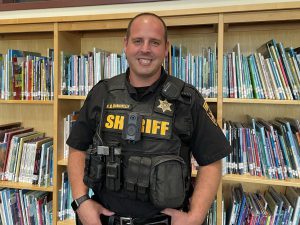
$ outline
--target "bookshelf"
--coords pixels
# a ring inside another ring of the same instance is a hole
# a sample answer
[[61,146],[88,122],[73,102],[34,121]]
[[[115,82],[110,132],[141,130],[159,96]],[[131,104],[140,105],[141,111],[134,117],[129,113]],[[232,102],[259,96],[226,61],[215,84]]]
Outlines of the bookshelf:
[[[38,52],[45,56],[47,55],[47,49],[54,47],[54,28],[53,23],[46,23],[42,24],[38,23],[30,24],[22,24],[15,23],[11,24],[2,24],[0,30],[0,52],[4,54],[10,49]],[[32,100],[28,101],[24,100],[0,100],[0,123],[7,123],[16,121],[20,121],[24,127],[33,127],[35,131],[45,132],[46,136],[53,137],[55,132],[54,129],[54,101],[48,101]],[[50,192],[53,196],[54,213],[56,213],[57,195],[55,191],[56,182],[54,178],[54,186],[46,187],[40,187],[36,185],[18,182],[0,181],[1,188],[8,187],[6,188],[23,189]],[[54,222],[56,223],[56,218],[54,218]]]
[[[5,53],[8,48],[36,51],[46,54],[46,48],[54,48],[55,76],[54,101],[8,101],[0,100],[0,123],[16,121],[21,121],[25,127],[33,127],[39,131],[45,131],[47,135],[54,137],[54,186],[50,188],[40,188],[19,183],[0,182],[1,187],[23,188],[33,190],[45,190],[53,193],[53,215],[57,214],[59,207],[57,202],[58,198],[58,191],[61,186],[61,173],[66,170],[67,160],[63,160],[63,118],[72,112],[79,109],[85,100],[85,96],[67,96],[61,95],[60,86],[61,51],[76,54],[86,53],[95,47],[120,53],[123,46],[123,38],[128,22],[136,14],[129,13],[46,18],[39,18],[19,20],[13,19],[0,21],[0,52]],[[242,53],[246,55],[253,52],[264,43],[274,38],[285,43],[286,46],[300,46],[300,2],[286,3],[258,4],[249,6],[217,7],[204,9],[196,8],[189,10],[179,10],[159,11],[155,12],[162,16],[169,28],[169,38],[171,43],[181,44],[187,47],[193,54],[197,54],[202,47],[213,47],[216,42],[218,49],[218,98],[206,99],[217,118],[218,123],[222,125],[222,119],[245,122],[245,114],[263,118],[267,120],[282,116],[299,118],[300,112],[300,101],[292,100],[238,99],[222,98],[222,90],[223,54],[232,50],[236,43],[240,43]],[[294,180],[280,181],[254,177],[247,175],[242,176],[236,175],[224,175],[217,194],[217,224],[221,225],[222,197],[227,198],[226,194],[232,184],[242,183],[246,190],[263,189],[270,185],[275,186],[280,189],[287,187],[300,187],[300,180]],[[74,223],[74,220],[59,221],[54,215],[53,223],[61,225]]]

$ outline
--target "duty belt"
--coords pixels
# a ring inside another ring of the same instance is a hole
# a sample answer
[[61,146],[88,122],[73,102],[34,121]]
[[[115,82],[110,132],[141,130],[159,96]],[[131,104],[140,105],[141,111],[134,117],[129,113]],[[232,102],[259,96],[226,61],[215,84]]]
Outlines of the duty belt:
[[158,214],[160,215],[156,215],[150,218],[139,218],[123,217],[115,215],[106,218],[104,218],[108,220],[107,224],[110,225],[170,225],[171,223],[171,219],[169,216],[162,214]]

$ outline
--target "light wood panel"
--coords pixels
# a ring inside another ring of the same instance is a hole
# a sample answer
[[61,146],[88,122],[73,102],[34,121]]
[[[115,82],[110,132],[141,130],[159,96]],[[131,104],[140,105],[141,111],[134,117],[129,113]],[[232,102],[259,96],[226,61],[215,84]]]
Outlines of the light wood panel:
[[27,36],[26,35],[24,40],[20,36],[20,39],[16,40],[12,39],[8,39],[4,36],[2,39],[0,34],[0,53],[6,54],[8,49],[12,49],[19,50],[35,52],[41,53],[41,55],[46,56],[47,54],[47,50],[48,48],[52,48],[54,47],[53,40],[53,35],[52,38],[44,39],[39,39],[39,36],[34,36],[36,35],[32,34],[31,38],[27,38]]
[[241,26],[230,26],[225,34],[224,32],[224,53],[231,52],[234,46],[238,43],[240,43],[241,53],[247,56],[252,53],[256,52],[257,48],[258,48],[273,38],[278,42],[282,42],[285,47],[296,47],[300,46],[300,39],[298,38],[300,34],[300,28],[299,30],[300,22],[297,24],[293,23],[293,26],[289,27],[286,23],[258,25],[254,24],[247,25]]
[[163,17],[164,20],[167,26],[188,26],[204,24],[214,24],[218,23],[218,14],[211,14],[207,15],[201,14],[203,15],[197,14],[199,15],[189,15],[177,16]]
[[44,100],[46,101],[38,100],[0,100],[0,104],[4,104],[2,105],[9,104],[24,104],[41,105],[52,105],[55,103],[52,101]]
[[295,20],[300,19],[300,10],[298,9],[291,9],[287,10],[267,11],[257,11],[245,13],[238,12],[234,13],[229,13],[224,16],[224,22],[227,23],[237,23],[246,22],[261,21],[265,22],[270,21],[280,21]]
[[253,117],[258,117],[262,118],[266,120],[271,120],[277,117],[283,117],[300,118],[300,109],[299,105],[287,105],[265,104],[236,104],[226,103],[223,107],[223,119],[228,120],[246,122],[247,118],[246,119],[246,115],[249,115]]
[[97,21],[77,22],[60,23],[60,31],[76,31],[81,30],[79,31],[94,30],[105,30],[118,29],[123,28],[123,29],[127,28],[128,24],[130,20],[128,19],[124,19],[120,20],[115,20]]
[[64,132],[64,120],[63,120],[67,115],[72,113],[74,111],[79,111],[81,107],[81,101],[79,100],[60,100],[58,104],[58,113],[58,136],[57,149],[58,159],[63,159],[64,157],[64,147],[65,143],[63,142]]
[[19,189],[35,190],[40,191],[53,192],[53,188],[52,186],[46,187],[39,187],[38,185],[34,185],[26,183],[17,182],[5,181],[0,181],[0,187],[12,188]]
[[22,126],[27,127],[33,127],[35,131],[45,132],[47,136],[53,137],[53,105],[39,104],[0,104],[0,124],[3,123],[13,122],[18,121],[22,122]]
[[47,23],[41,24],[37,23],[35,24],[18,24],[6,25],[2,25],[0,29],[0,33],[17,33],[24,32],[22,33],[35,32],[41,32],[52,31],[53,33],[54,24],[52,23]]
[[75,219],[68,219],[63,221],[59,221],[58,220],[57,225],[76,225],[76,223]]
[[[185,9],[169,10],[160,10],[152,11],[163,17],[172,16],[206,14],[224,13],[235,12],[246,12],[268,10],[291,9],[295,9],[300,8],[300,2],[280,2],[276,3],[272,3],[250,4],[245,4],[230,6],[208,7],[201,7],[201,4],[197,7]],[[63,16],[51,17],[29,18],[6,19],[0,20],[0,24],[25,24],[57,22],[63,22],[86,21],[101,20],[122,19],[126,19],[131,18],[137,14],[137,12],[132,13],[120,13],[116,14],[112,13],[103,14],[85,15]]]
[[81,51],[83,54],[87,54],[87,52],[92,51],[94,47],[105,50],[106,51],[114,53],[118,53],[121,54],[122,52],[123,46],[123,42],[125,35],[125,30],[121,31],[110,31],[106,33],[107,32],[89,33],[84,33],[82,38],[81,41]]
[[298,179],[297,179],[277,180],[265,178],[266,177],[259,177],[248,175],[241,175],[227,174],[229,175],[224,175],[222,179],[223,183],[249,183],[253,185],[254,184],[270,185],[273,186],[281,186],[298,187],[299,189],[300,185],[300,180]]
[[173,28],[171,28],[169,34],[169,38],[170,44],[174,44],[177,46],[181,45],[187,48],[187,51],[194,55],[203,55],[203,48],[207,49],[209,47],[213,49],[217,43],[217,33],[214,29],[213,24],[210,25],[200,26],[188,28],[186,33],[184,30],[185,29],[181,27],[177,29]]
[[58,165],[65,166],[69,165],[68,164],[68,160],[66,159],[62,159],[58,160]]
[[300,100],[280,100],[262,99],[246,99],[228,98],[224,98],[223,101],[224,106],[227,103],[245,104],[261,104],[282,105],[300,105]]
[[[221,94],[222,90],[222,55],[231,50],[238,41],[241,45],[242,54],[248,55],[253,52],[264,43],[272,38],[283,42],[285,46],[300,46],[300,2],[293,3],[275,3],[244,6],[216,7],[202,9],[157,11],[163,17],[169,27],[169,38],[171,43],[180,44],[187,47],[190,52],[195,55],[202,53],[202,48],[213,47],[217,42],[218,48],[218,69],[219,73],[218,82],[218,98],[207,99],[220,125],[222,118],[234,121],[246,121],[245,113],[255,117],[260,117],[268,120],[283,116],[299,118],[300,112],[300,101],[292,101],[257,100],[241,99],[223,99]],[[37,130],[46,132],[49,136],[53,135],[55,148],[54,167],[55,184],[53,188],[54,206],[54,224],[56,224],[58,190],[61,186],[61,173],[66,169],[67,161],[63,159],[63,117],[75,110],[79,110],[86,96],[60,96],[60,51],[75,54],[87,53],[95,47],[102,48],[108,51],[120,53],[123,47],[123,39],[128,22],[137,13],[124,13],[122,14],[92,15],[82,16],[45,18],[18,20],[0,20],[0,24],[9,24],[0,26],[0,52],[5,53],[10,48],[34,51],[38,51],[45,55],[47,47],[55,47],[55,100],[51,102],[0,101],[0,122],[22,121],[25,126],[32,126]],[[221,198],[229,199],[231,186],[241,182],[246,191],[266,190],[269,185],[275,186],[279,191],[284,191],[286,186],[299,187],[299,180],[277,181],[247,176],[229,175],[223,177],[217,196],[218,208],[218,225],[221,224]],[[20,188],[36,188],[25,186],[20,184],[0,183],[4,186]],[[57,224],[70,224],[74,220],[68,220]]]

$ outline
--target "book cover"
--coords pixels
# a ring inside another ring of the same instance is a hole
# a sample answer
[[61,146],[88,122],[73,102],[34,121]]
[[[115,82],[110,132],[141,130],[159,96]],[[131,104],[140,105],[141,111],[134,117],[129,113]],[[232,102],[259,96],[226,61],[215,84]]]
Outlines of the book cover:
[[4,167],[3,171],[6,171],[7,160],[8,158],[10,146],[12,137],[15,135],[19,134],[33,131],[33,128],[23,128],[25,129],[21,129],[10,132],[7,135],[7,147],[4,163]]
[[300,197],[299,193],[297,193],[293,187],[287,187],[286,189],[286,193],[285,193],[287,198],[293,207],[294,208],[294,212],[292,218],[292,225],[298,225],[299,221],[300,209]]

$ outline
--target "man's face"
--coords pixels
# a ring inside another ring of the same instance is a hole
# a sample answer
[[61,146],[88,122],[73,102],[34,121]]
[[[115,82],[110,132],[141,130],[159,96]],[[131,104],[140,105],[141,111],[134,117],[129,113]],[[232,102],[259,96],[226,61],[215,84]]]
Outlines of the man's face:
[[132,24],[129,37],[124,39],[124,48],[130,68],[130,76],[133,76],[143,78],[149,78],[155,76],[159,77],[161,70],[161,66],[166,55],[168,51],[168,44],[164,37],[164,28],[162,23],[156,18],[152,16],[142,16],[135,19]]

